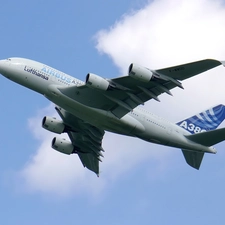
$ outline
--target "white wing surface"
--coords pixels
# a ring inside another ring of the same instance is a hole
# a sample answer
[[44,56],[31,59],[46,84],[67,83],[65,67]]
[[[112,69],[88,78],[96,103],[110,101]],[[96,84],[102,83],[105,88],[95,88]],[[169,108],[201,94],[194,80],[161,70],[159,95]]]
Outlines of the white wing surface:
[[96,88],[91,88],[86,84],[78,87],[74,86],[59,88],[61,92],[74,100],[79,102],[90,107],[110,111],[119,118],[123,117],[126,114],[139,105],[151,99],[159,101],[158,96],[163,93],[171,94],[170,90],[176,87],[183,88],[180,81],[182,81],[213,68],[222,64],[222,62],[215,60],[207,59],[195,62],[162,69],[152,71],[152,76],[150,80],[146,82],[141,80],[135,79],[131,76],[125,76],[113,79],[106,80],[111,84],[107,90],[100,90]]

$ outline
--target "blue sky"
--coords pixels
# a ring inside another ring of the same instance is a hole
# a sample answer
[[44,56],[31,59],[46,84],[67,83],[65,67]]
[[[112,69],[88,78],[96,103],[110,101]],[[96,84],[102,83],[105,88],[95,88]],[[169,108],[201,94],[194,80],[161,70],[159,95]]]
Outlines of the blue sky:
[[[221,143],[216,146],[218,150],[217,155],[206,155],[199,171],[190,168],[185,162],[180,150],[159,146],[136,139],[107,133],[104,139],[105,157],[101,167],[100,179],[82,167],[76,156],[65,156],[54,151],[50,146],[53,135],[41,128],[42,117],[55,115],[54,108],[47,99],[0,76],[1,87],[0,98],[3,107],[0,111],[1,135],[0,150],[1,154],[0,161],[0,223],[5,225],[18,224],[24,225],[71,224],[154,224],[158,225],[169,224],[224,224],[225,188],[225,144]],[[225,60],[225,5],[223,0],[181,0],[158,0],[153,2],[141,0],[123,1],[89,1],[28,1],[1,1],[0,28],[0,55],[2,59],[13,56],[23,57],[40,61],[78,78],[84,80],[87,73],[92,72],[108,78],[125,74],[130,63],[135,62],[153,69],[209,58]],[[173,89],[173,97],[160,95],[161,103],[150,101],[144,106],[151,111],[175,122],[192,115],[219,103],[225,104],[224,93],[225,71],[222,66],[183,83],[185,90]]]

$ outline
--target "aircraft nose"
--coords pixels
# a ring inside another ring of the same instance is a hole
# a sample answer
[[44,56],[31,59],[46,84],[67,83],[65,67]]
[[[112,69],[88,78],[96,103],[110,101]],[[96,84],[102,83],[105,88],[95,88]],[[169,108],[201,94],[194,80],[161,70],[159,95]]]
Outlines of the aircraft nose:
[[4,60],[0,60],[0,73],[2,73],[4,66]]
[[4,65],[4,60],[0,60],[0,69],[2,66],[3,63]]
[[9,64],[8,60],[0,60],[0,74],[4,75],[6,73],[9,66]]

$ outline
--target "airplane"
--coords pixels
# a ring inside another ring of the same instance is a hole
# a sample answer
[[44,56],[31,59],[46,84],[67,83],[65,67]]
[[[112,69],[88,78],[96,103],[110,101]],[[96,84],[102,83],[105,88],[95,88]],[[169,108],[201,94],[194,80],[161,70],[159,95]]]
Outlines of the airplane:
[[149,112],[138,105],[142,105],[147,101],[151,99],[159,101],[158,95],[165,93],[172,95],[170,90],[176,87],[183,89],[182,81],[213,68],[221,65],[225,66],[225,61],[220,61],[212,59],[207,59],[189,63],[156,70],[152,70],[142,66],[133,63],[128,67],[128,75],[111,79],[106,79],[97,75],[92,73],[88,73],[84,82],[42,63],[32,60],[23,58],[14,57],[0,60],[0,73],[7,78],[17,83],[41,94],[55,104],[55,108],[61,118],[60,120],[53,117],[45,116],[42,121],[42,127],[57,134],[67,133],[70,140],[57,136],[52,139],[52,148],[59,152],[70,155],[74,153],[78,155],[84,167],[88,168],[99,176],[99,163],[102,159],[104,150],[102,146],[102,141],[105,131],[107,131],[129,136],[139,138],[145,141],[181,149],[185,159],[188,164],[195,169],[199,169],[205,153],[215,153],[217,152],[213,145],[225,140],[225,128],[216,129],[225,118],[225,106],[221,104],[200,113],[194,116],[174,124]]

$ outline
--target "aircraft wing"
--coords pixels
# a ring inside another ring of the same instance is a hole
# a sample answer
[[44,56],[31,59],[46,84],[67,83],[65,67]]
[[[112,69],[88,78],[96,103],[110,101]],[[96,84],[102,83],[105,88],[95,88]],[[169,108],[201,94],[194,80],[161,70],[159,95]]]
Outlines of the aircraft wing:
[[99,175],[99,161],[101,161],[100,156],[103,156],[101,152],[104,151],[101,145],[102,145],[102,140],[105,132],[102,130],[83,121],[59,107],[56,107],[56,109],[63,121],[67,128],[66,132],[67,132],[70,139],[74,146],[75,150],[79,157],[84,167],[85,167]]
[[119,119],[139,105],[151,99],[159,101],[158,96],[163,93],[171,94],[170,90],[176,87],[184,88],[183,87],[180,81],[187,79],[208,70],[225,63],[219,61],[210,59],[203,60],[177,66],[151,71],[153,75],[150,81],[147,82],[136,79],[130,76],[125,76],[117,78],[107,80],[110,84],[110,88],[105,91],[90,87],[87,84],[79,86],[74,86],[59,88],[62,93],[75,100],[81,103],[90,107],[96,108],[112,112],[116,116],[117,116]]

